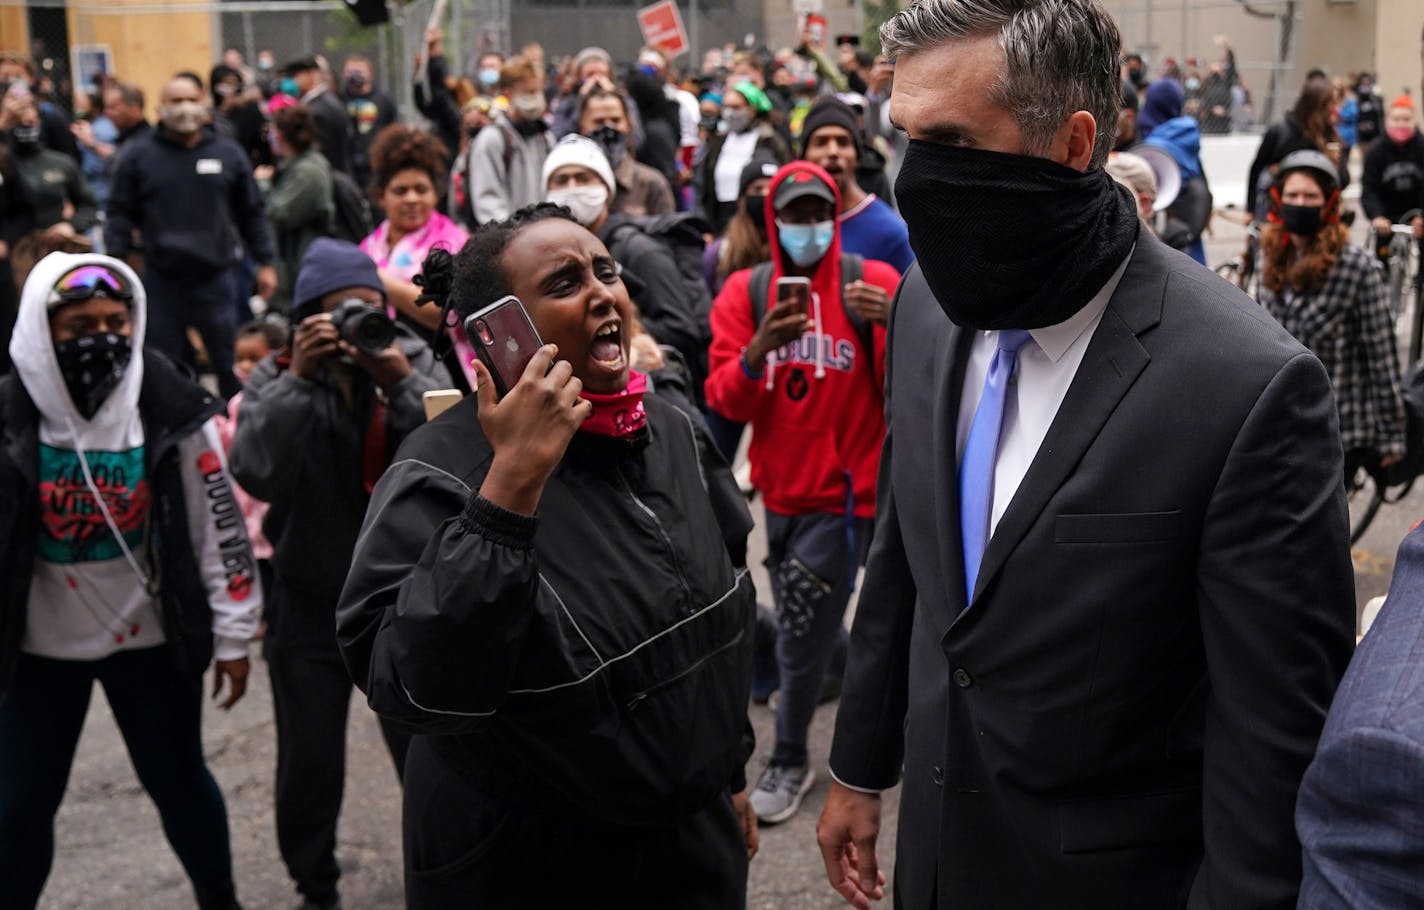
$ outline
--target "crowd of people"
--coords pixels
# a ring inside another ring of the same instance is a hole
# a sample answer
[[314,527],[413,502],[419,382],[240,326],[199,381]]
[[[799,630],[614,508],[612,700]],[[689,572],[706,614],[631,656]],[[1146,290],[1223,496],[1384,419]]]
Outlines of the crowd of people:
[[[259,641],[274,700],[276,844],[304,909],[341,906],[336,847],[352,686],[377,713],[403,799],[404,890],[409,907],[603,905],[588,885],[618,869],[606,906],[740,908],[762,826],[792,819],[828,763],[832,779],[817,836],[831,886],[858,908],[886,897],[876,855],[882,790],[903,785],[894,889],[899,907],[1183,906],[1344,906],[1392,857],[1324,838],[1312,853],[1313,805],[1349,810],[1348,780],[1310,760],[1353,647],[1353,597],[1342,478],[1399,464],[1411,445],[1378,257],[1347,243],[1342,200],[1351,145],[1364,153],[1363,210],[1381,237],[1403,219],[1424,233],[1424,144],[1407,94],[1384,109],[1366,77],[1342,86],[1313,71],[1290,113],[1263,136],[1246,203],[1262,224],[1260,304],[1202,267],[1213,201],[1200,158],[1201,137],[1248,123],[1249,101],[1225,37],[1220,62],[1162,60],[1155,81],[1096,0],[922,0],[884,25],[880,56],[810,20],[795,49],[712,51],[699,70],[680,70],[654,47],[624,65],[596,46],[553,60],[540,45],[478,55],[467,75],[432,27],[412,73],[419,118],[402,119],[365,56],[247,62],[231,51],[206,74],[177,72],[158,90],[150,124],[144,88],[110,77],[67,104],[46,91],[27,59],[0,58],[0,555],[0,895],[34,907],[54,862],[53,826],[95,680],[103,686],[133,761],[203,909],[239,907],[223,798],[202,757],[200,719],[206,670],[225,710],[245,694],[251,644]],[[776,730],[766,766],[751,770],[750,702],[773,703]],[[840,695],[832,754],[813,756],[807,735],[817,704]],[[770,591],[754,590],[748,536],[761,523]],[[1295,804],[1309,766],[1315,800]],[[1164,199],[1164,166],[1181,186]]]

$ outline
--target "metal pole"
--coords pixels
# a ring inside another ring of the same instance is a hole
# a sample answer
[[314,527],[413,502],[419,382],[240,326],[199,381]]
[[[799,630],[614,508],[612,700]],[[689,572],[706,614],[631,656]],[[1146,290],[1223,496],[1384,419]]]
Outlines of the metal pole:
[[255,39],[250,11],[243,11],[242,18],[245,52],[245,58],[251,66],[255,67],[257,51],[255,47]]
[[[1179,59],[1184,67],[1188,55],[1187,52],[1189,46],[1188,29],[1188,13],[1187,0],[1180,0],[1180,46]],[[1185,78],[1185,71],[1183,74]]]
[[700,62],[700,0],[689,0],[689,38],[691,49],[692,67],[697,68]]

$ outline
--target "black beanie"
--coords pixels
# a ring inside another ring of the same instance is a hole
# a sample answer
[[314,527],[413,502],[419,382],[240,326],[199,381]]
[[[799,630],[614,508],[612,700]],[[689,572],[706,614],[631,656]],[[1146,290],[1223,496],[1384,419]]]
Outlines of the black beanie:
[[861,124],[856,114],[847,104],[832,96],[825,96],[816,101],[804,117],[800,135],[801,157],[804,157],[812,135],[817,129],[827,126],[839,126],[847,130],[855,142],[858,163],[863,156]]
[[295,283],[293,295],[293,320],[304,317],[314,311],[314,305],[324,296],[334,291],[355,287],[368,288],[384,294],[384,287],[374,261],[356,245],[346,241],[324,237],[313,240],[303,256]]
[[739,181],[738,198],[746,195],[748,187],[759,178],[773,178],[779,169],[781,164],[773,154],[766,150],[757,150],[753,155],[750,161],[744,167],[741,173]]

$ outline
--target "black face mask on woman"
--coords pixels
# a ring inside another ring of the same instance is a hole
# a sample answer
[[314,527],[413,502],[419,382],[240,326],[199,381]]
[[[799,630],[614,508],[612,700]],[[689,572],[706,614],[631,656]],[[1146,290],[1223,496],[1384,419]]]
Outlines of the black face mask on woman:
[[1280,215],[1282,224],[1286,231],[1292,234],[1305,237],[1312,236],[1319,232],[1323,222],[1321,207],[1317,206],[1281,204],[1280,209]]
[[765,210],[765,195],[746,195],[744,199],[745,211],[761,236],[766,237],[768,233]]
[[119,383],[132,357],[132,343],[129,337],[112,333],[99,333],[69,339],[54,345],[60,372],[76,410],[88,421],[92,418]]
[[1134,199],[1100,168],[1083,173],[1045,159],[954,147],[914,140],[909,143],[895,187],[896,201],[908,225],[909,240],[927,284],[950,319],[958,325],[976,330],[1041,328],[1065,321],[1100,291],[1128,255],[1136,241],[1139,222]]

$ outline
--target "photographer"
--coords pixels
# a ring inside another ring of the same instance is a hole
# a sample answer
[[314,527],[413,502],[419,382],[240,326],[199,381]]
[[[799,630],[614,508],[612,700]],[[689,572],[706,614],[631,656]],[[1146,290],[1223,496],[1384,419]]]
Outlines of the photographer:
[[[298,890],[312,906],[335,906],[339,873],[333,853],[344,775],[345,735],[351,683],[336,648],[333,616],[371,490],[403,438],[423,422],[423,392],[450,386],[449,376],[422,340],[384,315],[384,286],[373,262],[353,244],[321,237],[310,244],[295,283],[293,318],[296,327],[289,347],[259,363],[248,380],[230,453],[234,477],[252,495],[271,504],[263,528],[273,547],[274,578],[264,648],[272,684],[278,740],[276,811],[279,849]],[[382,726],[398,773],[403,766],[406,736]]]

